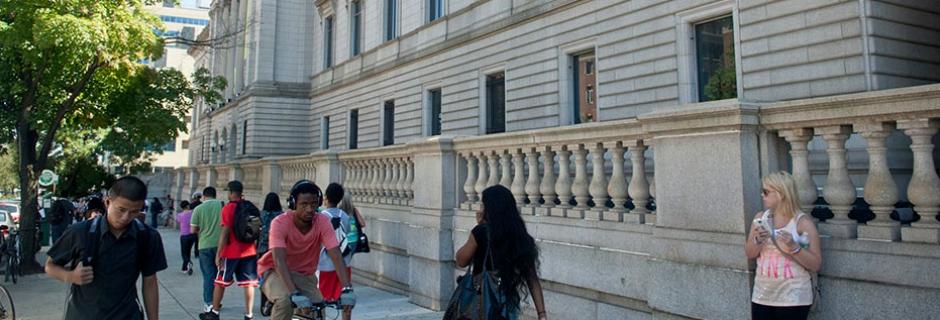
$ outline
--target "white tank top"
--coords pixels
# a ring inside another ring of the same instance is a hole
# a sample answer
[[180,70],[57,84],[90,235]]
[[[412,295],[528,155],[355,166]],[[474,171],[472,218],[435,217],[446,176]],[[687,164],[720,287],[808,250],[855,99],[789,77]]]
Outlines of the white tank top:
[[[752,294],[752,302],[768,306],[800,306],[811,305],[813,301],[812,282],[810,273],[798,263],[779,251],[775,245],[769,239],[764,244],[758,257],[754,288]],[[802,242],[797,231],[797,222],[804,213],[799,213],[795,218],[790,220],[786,226],[775,230],[775,232],[785,230],[794,236],[795,241]],[[770,211],[765,211],[761,218],[765,219]]]

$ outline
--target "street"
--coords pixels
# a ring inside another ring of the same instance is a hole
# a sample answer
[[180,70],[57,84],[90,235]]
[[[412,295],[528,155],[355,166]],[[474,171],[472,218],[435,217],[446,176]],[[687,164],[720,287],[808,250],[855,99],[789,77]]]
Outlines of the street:
[[[198,319],[198,314],[201,310],[201,275],[196,262],[194,275],[190,276],[180,272],[182,261],[180,253],[179,234],[177,230],[160,229],[167,257],[168,269],[158,273],[160,288],[160,319]],[[49,278],[43,273],[20,278],[17,284],[4,283],[13,298],[17,319],[34,320],[62,320],[68,289],[68,285]],[[406,297],[363,286],[357,286],[358,303],[354,313],[353,319],[440,319],[442,314],[430,311],[409,303]],[[223,304],[221,319],[243,319],[244,306],[243,289],[234,286],[227,289]],[[256,293],[254,311],[256,319],[265,318],[260,315],[260,294]],[[327,319],[340,318],[337,311],[328,308]],[[38,256],[40,263],[45,261],[46,246]]]

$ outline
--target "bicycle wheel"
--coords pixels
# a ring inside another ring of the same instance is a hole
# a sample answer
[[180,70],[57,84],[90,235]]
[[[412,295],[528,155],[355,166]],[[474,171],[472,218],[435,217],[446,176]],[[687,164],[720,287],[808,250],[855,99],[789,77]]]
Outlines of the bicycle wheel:
[[0,320],[5,320],[9,319],[11,320],[15,320],[15,311],[12,298],[8,291],[4,286],[0,286]]

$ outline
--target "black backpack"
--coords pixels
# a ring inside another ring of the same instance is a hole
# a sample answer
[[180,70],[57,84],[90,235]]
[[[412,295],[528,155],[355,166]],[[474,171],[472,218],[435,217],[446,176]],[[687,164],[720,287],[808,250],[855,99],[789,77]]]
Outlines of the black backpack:
[[47,215],[49,223],[56,225],[66,222],[66,218],[70,216],[71,213],[68,205],[62,201],[68,201],[60,199],[54,201]]
[[234,217],[234,222],[232,227],[235,237],[239,242],[248,243],[255,243],[260,236],[261,230],[261,214],[259,209],[249,201],[243,200],[236,204],[236,207]]

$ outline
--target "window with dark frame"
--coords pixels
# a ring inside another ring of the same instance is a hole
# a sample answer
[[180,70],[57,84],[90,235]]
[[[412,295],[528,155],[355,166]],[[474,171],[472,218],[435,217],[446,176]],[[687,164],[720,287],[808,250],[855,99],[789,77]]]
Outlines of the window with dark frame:
[[433,89],[428,91],[428,95],[430,112],[429,119],[429,129],[430,136],[436,136],[441,134],[442,119],[441,118],[441,88]]
[[394,145],[394,125],[395,121],[394,116],[394,111],[395,105],[394,100],[384,101],[383,112],[383,138],[382,145],[385,146]]
[[333,63],[333,17],[331,16],[324,19],[324,60],[324,64],[326,68],[332,67]]
[[325,150],[329,149],[330,129],[330,116],[323,116],[321,120],[321,150]]
[[428,0],[428,22],[432,22],[442,17],[443,15],[443,0]]
[[242,147],[241,145],[242,151],[242,155],[247,154],[247,130],[248,120],[244,120],[243,124],[242,135]]
[[734,33],[732,15],[719,18],[694,25],[694,37],[696,72],[696,79],[697,97],[699,102],[735,98],[737,93],[736,86],[735,58],[734,49]]
[[362,49],[362,1],[354,1],[350,3],[350,31],[351,35],[350,44],[352,52],[352,56],[355,56],[361,53]]
[[352,110],[349,112],[348,127],[348,138],[347,136],[348,149],[352,150],[358,148],[358,114],[359,116],[358,110]]
[[574,98],[574,104],[573,109],[569,112],[573,112],[573,123],[577,124],[597,121],[596,88],[596,63],[594,50],[583,52],[571,56],[573,86]]
[[385,40],[388,41],[395,39],[397,36],[397,15],[398,17],[397,8],[397,0],[385,0],[385,16],[384,20],[385,26]]
[[504,72],[499,72],[486,76],[486,88],[485,92],[486,96],[486,134],[505,133],[505,85]]

